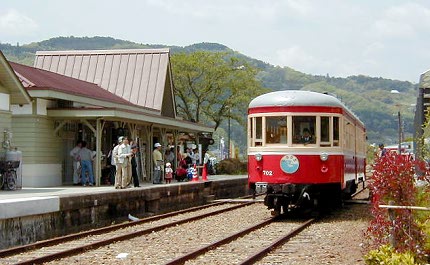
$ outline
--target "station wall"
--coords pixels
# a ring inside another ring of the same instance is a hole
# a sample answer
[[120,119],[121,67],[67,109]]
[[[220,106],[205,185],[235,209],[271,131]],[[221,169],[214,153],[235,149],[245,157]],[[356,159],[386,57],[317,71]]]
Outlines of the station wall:
[[22,179],[24,187],[45,187],[62,185],[62,154],[61,139],[54,135],[54,121],[43,115],[14,115],[12,119],[13,145],[23,152],[23,174]]

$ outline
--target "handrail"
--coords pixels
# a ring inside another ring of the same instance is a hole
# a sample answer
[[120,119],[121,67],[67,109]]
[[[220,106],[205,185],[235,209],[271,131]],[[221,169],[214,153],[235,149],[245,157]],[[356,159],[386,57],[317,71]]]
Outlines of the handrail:
[[426,207],[414,206],[406,206],[390,205],[379,205],[380,208],[393,209],[404,209],[415,210],[430,211],[430,208]]

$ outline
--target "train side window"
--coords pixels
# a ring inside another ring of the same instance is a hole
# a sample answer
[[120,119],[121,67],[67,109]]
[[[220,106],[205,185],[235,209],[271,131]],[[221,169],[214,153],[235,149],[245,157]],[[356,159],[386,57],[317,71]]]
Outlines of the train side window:
[[320,130],[321,135],[320,138],[320,145],[324,147],[326,147],[331,146],[330,139],[330,117],[321,117]]
[[339,146],[339,117],[333,117],[333,146]]
[[316,142],[315,134],[316,122],[316,117],[314,116],[294,116],[292,117],[293,123],[293,143],[296,144],[300,143],[307,144],[315,144]]
[[254,139],[253,130],[253,123],[254,119],[253,118],[249,118],[248,121],[248,133],[249,143],[252,145]]
[[262,117],[256,117],[255,120],[255,146],[262,146],[263,139],[262,138]]
[[274,117],[270,116],[272,117],[266,117],[266,143],[271,144],[286,144],[287,142],[287,122],[286,117],[282,117],[278,116]]

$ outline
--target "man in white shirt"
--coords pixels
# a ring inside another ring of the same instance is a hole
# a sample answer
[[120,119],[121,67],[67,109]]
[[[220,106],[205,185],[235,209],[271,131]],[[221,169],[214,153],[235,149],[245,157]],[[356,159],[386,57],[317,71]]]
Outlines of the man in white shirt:
[[114,165],[115,165],[116,172],[115,173],[115,181],[114,185],[115,189],[119,189],[121,188],[122,176],[122,169],[118,162],[118,149],[120,145],[121,145],[123,140],[123,136],[118,137],[118,141],[117,145],[113,148],[112,153],[111,163]]
[[70,152],[70,156],[72,157],[73,169],[73,185],[79,185],[79,181],[80,169],[79,165],[80,161],[79,152],[82,146],[82,141],[78,141],[76,145]]
[[162,178],[164,166],[164,161],[163,156],[161,152],[162,145],[159,143],[155,143],[154,146],[153,156],[154,168],[154,173],[153,184],[161,184],[162,182]]
[[122,173],[121,180],[121,187],[122,189],[126,188],[130,185],[132,172],[131,171],[131,158],[133,154],[130,147],[129,142],[127,137],[124,137],[122,143],[118,148],[118,164],[120,165]]

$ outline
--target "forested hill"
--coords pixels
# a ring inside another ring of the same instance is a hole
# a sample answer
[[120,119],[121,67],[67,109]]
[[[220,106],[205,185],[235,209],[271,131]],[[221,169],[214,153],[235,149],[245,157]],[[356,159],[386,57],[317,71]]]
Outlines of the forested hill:
[[[366,125],[368,134],[369,142],[383,142],[387,144],[395,143],[397,138],[397,116],[393,115],[398,111],[400,101],[406,138],[412,134],[413,111],[410,105],[416,102],[417,85],[409,82],[364,76],[360,75],[343,78],[313,75],[302,73],[288,67],[274,66],[259,60],[248,57],[223,45],[215,43],[202,43],[190,45],[185,47],[161,45],[143,44],[106,37],[59,37],[23,45],[0,44],[0,49],[9,60],[29,65],[33,64],[35,51],[46,50],[113,49],[146,48],[170,48],[172,53],[183,52],[191,52],[199,50],[203,50],[216,52],[223,51],[248,60],[251,64],[260,69],[259,77],[265,87],[275,90],[298,89],[333,93],[339,98],[357,114]],[[390,90],[399,90],[401,95],[390,94]]]

